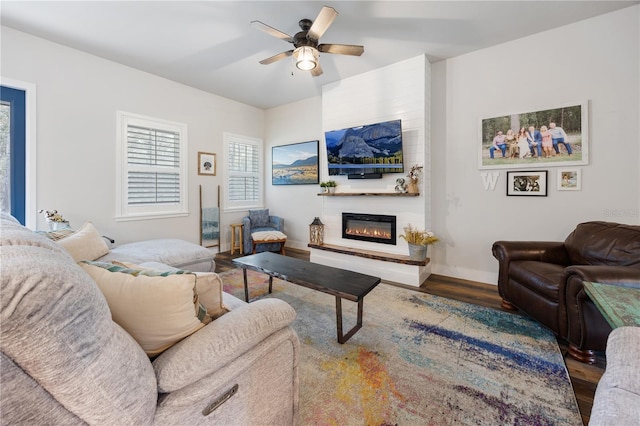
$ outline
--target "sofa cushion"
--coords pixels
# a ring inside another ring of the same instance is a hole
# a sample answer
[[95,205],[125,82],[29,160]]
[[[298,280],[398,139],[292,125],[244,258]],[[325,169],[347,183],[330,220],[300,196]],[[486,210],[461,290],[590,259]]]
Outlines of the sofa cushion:
[[140,345],[149,356],[154,356],[162,352],[177,342],[198,330],[212,320],[200,304],[197,291],[195,274],[182,271],[157,273],[147,270],[134,270],[103,262],[81,262],[81,266],[96,282],[107,300],[114,321],[124,328]]
[[257,242],[268,241],[273,241],[286,240],[287,236],[283,233],[278,231],[260,231],[258,232],[253,232],[251,235],[253,240]]
[[154,239],[124,244],[114,248],[107,254],[97,260],[106,262],[115,260],[129,262],[137,264],[148,262],[157,262],[177,268],[194,272],[215,272],[215,265],[214,258],[215,254],[211,251],[199,245],[180,239]]
[[255,210],[249,210],[249,216],[251,223],[251,228],[266,227],[270,226],[269,209],[259,209]]
[[[49,409],[45,423],[61,423],[65,419],[55,407],[60,406],[73,414],[75,423],[102,424],[112,423],[117,419],[120,424],[152,424],[157,402],[156,380],[148,358],[131,337],[111,319],[111,314],[104,297],[94,282],[74,261],[68,253],[54,242],[25,228],[2,219],[0,234],[0,263],[2,267],[0,291],[0,349],[4,357],[18,368],[12,370],[21,374],[6,374],[4,361],[2,375],[3,420],[12,423],[20,411],[13,411],[14,406],[4,404],[6,395],[25,391],[24,384],[28,377],[45,391],[31,393],[23,399],[31,408],[33,419],[44,409]],[[42,423],[22,418],[19,423]]]
[[76,262],[87,260],[95,260],[109,253],[109,248],[92,223],[86,222],[81,228],[69,235],[58,240],[57,243],[69,252]]
[[594,221],[579,224],[571,234],[565,239],[565,247],[573,265],[596,265],[629,266],[640,268],[640,226],[635,226],[608,222]]

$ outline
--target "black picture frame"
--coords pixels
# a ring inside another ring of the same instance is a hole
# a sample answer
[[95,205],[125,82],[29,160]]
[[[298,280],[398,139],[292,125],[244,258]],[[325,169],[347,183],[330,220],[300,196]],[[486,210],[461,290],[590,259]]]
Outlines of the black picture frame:
[[310,141],[272,147],[272,185],[300,185],[319,184],[319,139]]
[[532,171],[511,171],[507,172],[507,196],[547,196],[548,188],[547,182],[548,172],[547,170],[534,170]]

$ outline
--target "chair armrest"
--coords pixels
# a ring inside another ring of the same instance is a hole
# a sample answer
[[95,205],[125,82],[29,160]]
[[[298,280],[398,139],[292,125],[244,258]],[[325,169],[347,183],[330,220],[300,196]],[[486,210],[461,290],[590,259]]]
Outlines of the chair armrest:
[[195,382],[221,368],[241,355],[275,332],[289,325],[296,316],[295,310],[284,301],[276,299],[264,299],[252,303],[230,312],[215,320],[192,335],[173,346],[156,358],[153,363],[158,385],[158,391],[166,393],[175,391]]
[[569,259],[563,242],[525,241],[497,241],[493,244],[492,251],[494,257],[500,261],[507,261],[528,260],[552,263],[563,265],[569,265]]
[[560,242],[515,241],[495,241],[492,247],[492,254],[499,261],[498,278],[498,288],[500,296],[505,300],[509,301],[509,276],[510,262],[525,260],[538,261],[563,265],[568,265],[569,261],[568,255],[564,247],[564,243]]
[[569,281],[575,274],[582,281],[589,281],[607,284],[631,287],[640,288],[640,269],[631,267],[623,266],[599,265],[573,265],[565,269],[563,282]]
[[284,220],[282,217],[276,216],[269,216],[269,219],[273,227],[277,229],[280,232],[284,232]]
[[582,349],[597,350],[603,350],[606,345],[606,340],[611,328],[585,291],[583,283],[589,281],[613,285],[640,288],[640,269],[624,266],[598,265],[574,265],[565,269],[562,284],[559,288],[559,300],[564,301],[568,323],[566,339],[571,343]]

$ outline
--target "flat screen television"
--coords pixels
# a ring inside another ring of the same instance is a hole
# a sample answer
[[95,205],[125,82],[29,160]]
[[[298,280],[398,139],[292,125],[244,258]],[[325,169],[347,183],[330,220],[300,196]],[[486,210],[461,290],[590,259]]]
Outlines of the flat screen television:
[[325,132],[325,137],[327,153],[329,175],[340,175],[390,173],[404,173],[402,142],[402,132],[401,119],[390,121],[350,128]]

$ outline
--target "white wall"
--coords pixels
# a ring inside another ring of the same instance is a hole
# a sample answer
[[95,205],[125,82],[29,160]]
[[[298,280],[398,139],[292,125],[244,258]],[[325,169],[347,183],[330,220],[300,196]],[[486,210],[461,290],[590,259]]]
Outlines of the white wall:
[[[285,221],[286,246],[308,250],[309,234],[309,225],[316,216],[321,216],[322,200],[317,195],[320,189],[319,185],[271,185],[272,147],[315,140],[319,140],[319,150],[324,149],[324,134],[322,130],[322,100],[320,96],[307,99],[267,110],[265,116],[265,206],[269,208],[270,213],[283,217]],[[326,163],[321,163],[320,167],[326,166]]]
[[[416,163],[424,167],[423,175],[419,181],[420,197],[387,198],[383,196],[369,197],[323,197],[323,217],[325,224],[325,241],[329,243],[393,253],[408,254],[407,243],[398,237],[395,246],[342,239],[341,222],[341,212],[348,212],[393,215],[397,216],[398,235],[402,234],[402,228],[409,224],[421,228],[430,227],[430,213],[427,209],[430,193],[428,185],[430,181],[429,134],[425,132],[428,116],[425,99],[429,96],[430,66],[425,55],[414,58],[327,85],[323,87],[323,130],[327,131],[397,119],[402,119],[403,157],[406,172]],[[331,176],[338,183],[337,192],[394,192],[395,180],[399,177],[406,177],[406,173],[398,174],[383,174],[382,179],[362,180],[348,180],[346,176]],[[321,153],[321,180],[329,180],[326,151]]]
[[[212,196],[222,183],[222,135],[224,131],[262,139],[264,126],[264,111],[127,67],[2,26],[2,77],[34,83],[37,88],[37,209],[56,209],[69,219],[73,228],[91,220],[101,232],[116,239],[118,243],[149,238],[172,237],[199,242],[199,207],[198,188],[200,183],[208,196]],[[115,190],[116,110],[125,111],[188,124],[189,146],[189,217],[122,222],[115,222]],[[197,155],[199,151],[217,153],[218,174],[214,177],[197,175]],[[244,214],[223,215],[223,249],[228,248],[229,224]],[[45,228],[44,220],[40,219],[39,228]]]
[[[564,240],[578,222],[592,220],[602,220],[635,224],[640,223],[640,180],[639,171],[640,145],[639,27],[640,5],[434,64],[432,71],[432,127],[433,229],[445,239],[433,252],[434,273],[491,283],[497,282],[497,261],[491,256],[491,244],[497,240]],[[583,167],[582,191],[556,191],[556,167],[545,167],[549,172],[548,197],[506,197],[506,171],[502,169],[495,191],[485,191],[477,164],[478,126],[480,118],[491,117],[493,113],[529,111],[580,100],[590,100],[589,116],[590,164]]]

